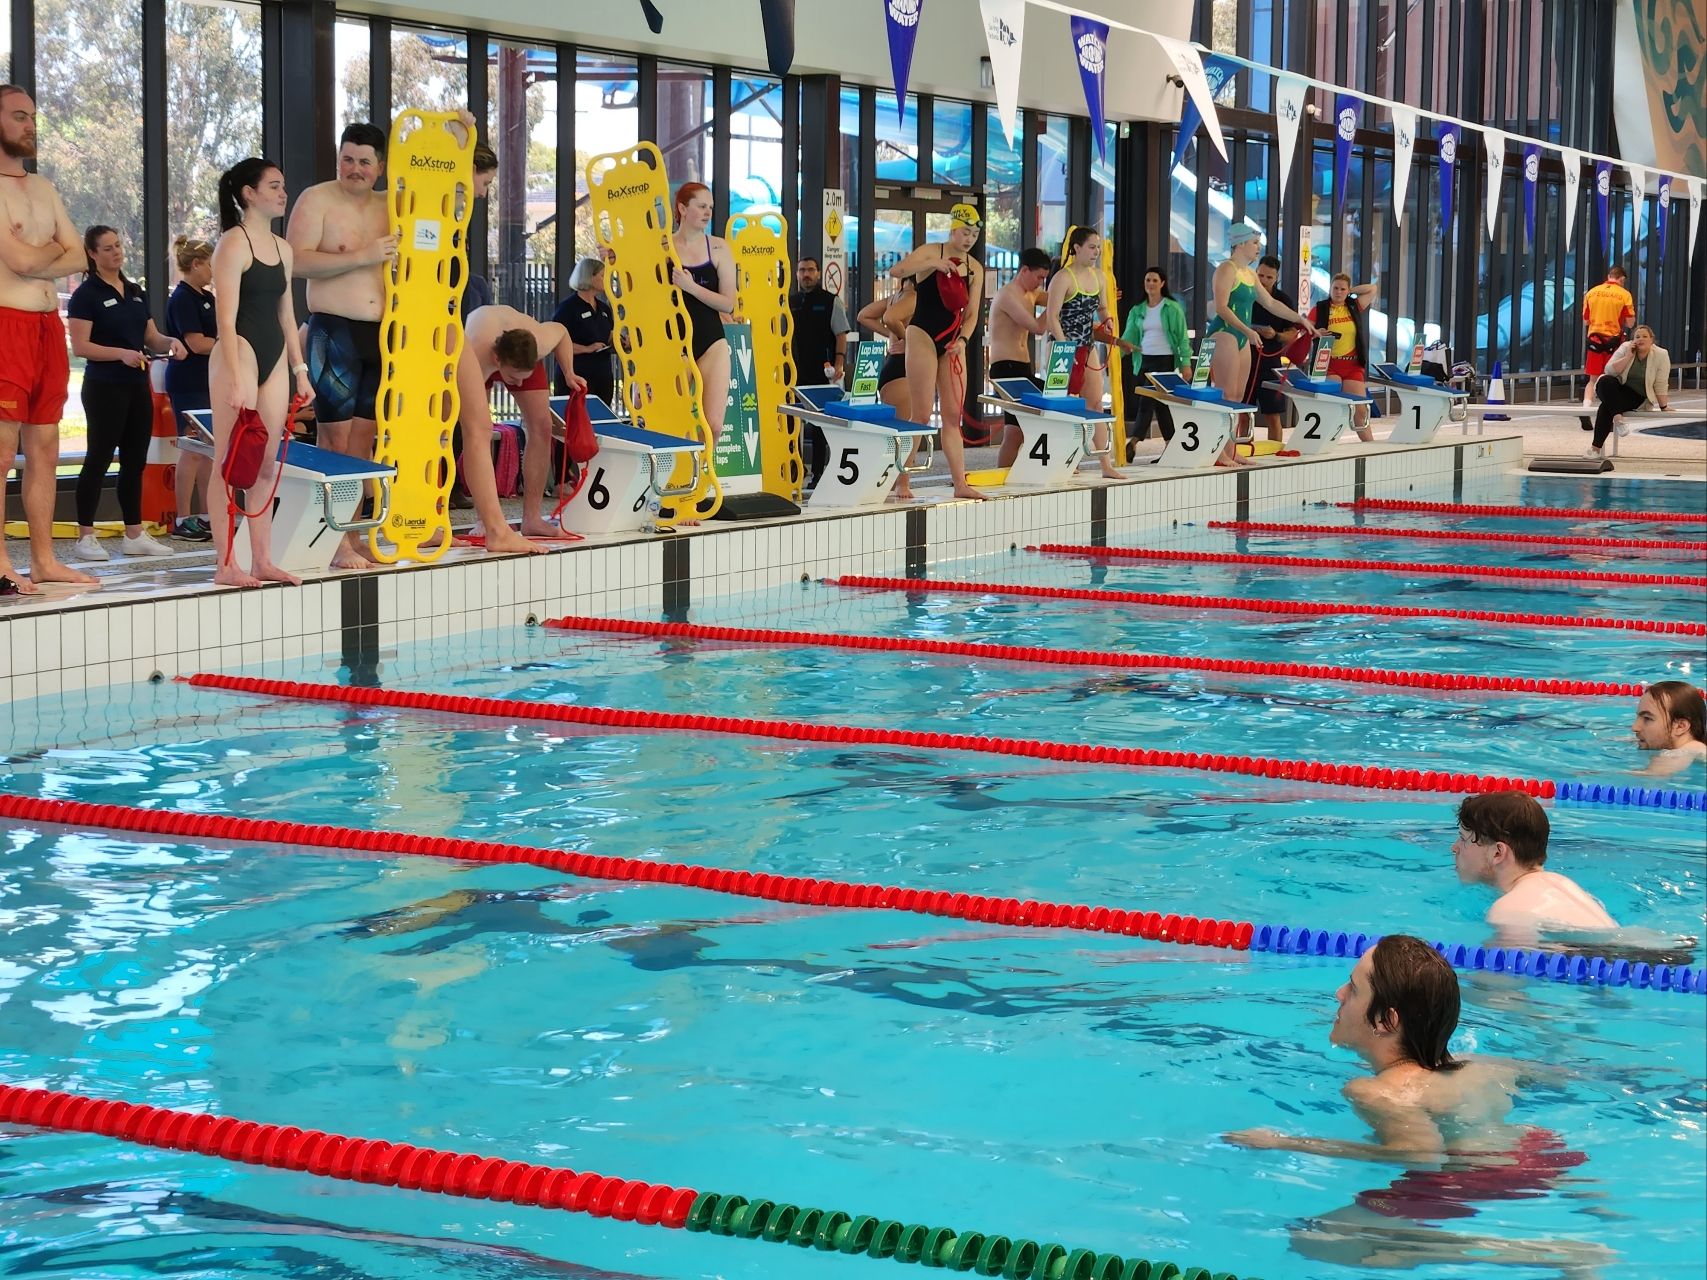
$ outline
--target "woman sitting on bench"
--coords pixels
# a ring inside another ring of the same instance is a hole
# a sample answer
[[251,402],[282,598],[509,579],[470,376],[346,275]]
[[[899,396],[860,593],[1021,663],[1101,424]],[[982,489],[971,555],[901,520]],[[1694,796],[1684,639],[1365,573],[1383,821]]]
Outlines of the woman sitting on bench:
[[1599,403],[1595,420],[1593,443],[1586,455],[1592,458],[1603,458],[1605,442],[1615,427],[1620,438],[1629,433],[1626,425],[1614,422],[1617,416],[1649,404],[1662,411],[1669,409],[1670,358],[1667,351],[1656,344],[1651,326],[1638,325],[1630,340],[1622,344],[1608,361],[1605,372],[1596,383],[1596,393]]

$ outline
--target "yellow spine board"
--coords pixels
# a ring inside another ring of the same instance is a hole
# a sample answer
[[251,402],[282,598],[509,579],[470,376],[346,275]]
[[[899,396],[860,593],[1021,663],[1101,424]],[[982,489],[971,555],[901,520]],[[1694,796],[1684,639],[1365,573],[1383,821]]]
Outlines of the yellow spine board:
[[[381,563],[437,560],[450,546],[448,503],[453,466],[451,439],[460,409],[455,370],[463,339],[460,304],[467,273],[466,237],[472,199],[472,133],[447,127],[457,122],[457,113],[406,111],[394,118],[388,151],[391,230],[398,236],[397,255],[391,267],[380,339],[385,358],[377,410],[376,461],[396,467],[386,525],[368,532],[369,551]],[[423,546],[437,536],[437,546]]]
[[737,271],[737,316],[752,325],[754,374],[760,432],[761,485],[765,491],[798,502],[804,492],[798,421],[781,413],[797,380],[791,356],[791,315],[787,300],[792,268],[787,246],[787,225],[778,211],[764,210],[731,217],[724,230]]
[[[672,196],[661,153],[653,143],[642,141],[629,151],[594,156],[586,169],[596,239],[611,255],[606,277],[616,319],[615,342],[623,368],[625,403],[637,427],[708,443],[707,420],[702,410],[699,372],[691,356],[690,323],[672,276],[679,265],[672,242],[673,216]],[[701,483],[689,496],[666,500],[663,526],[687,516],[710,518],[721,506],[722,490],[715,474],[712,449],[701,450]],[[671,488],[686,484],[692,464],[683,457],[670,477]]]
[[[1119,348],[1110,344],[1106,357],[1108,381],[1111,395],[1111,410],[1114,421],[1111,438],[1111,457],[1116,466],[1124,465],[1126,454],[1126,416],[1124,412],[1124,383],[1125,359]],[[1118,293],[1115,274],[1115,250],[1112,238],[1105,236],[1102,241],[1101,264],[1105,302],[1116,337],[1121,334],[1121,318],[1118,308]]]

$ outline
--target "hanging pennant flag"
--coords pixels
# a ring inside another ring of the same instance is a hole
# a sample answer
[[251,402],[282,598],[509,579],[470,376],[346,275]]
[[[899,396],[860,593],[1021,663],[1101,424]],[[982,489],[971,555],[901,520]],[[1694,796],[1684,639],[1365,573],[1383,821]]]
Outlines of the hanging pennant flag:
[[1106,23],[1073,14],[1070,24],[1072,38],[1099,158],[1106,162],[1106,132],[1104,126],[1104,96],[1103,89],[1109,28]]
[[1351,152],[1357,126],[1361,100],[1354,95],[1342,93],[1337,95],[1335,103],[1335,153],[1334,202],[1336,211],[1343,206]]
[[1632,247],[1643,238],[1646,213],[1645,169],[1641,166],[1626,163],[1625,167],[1630,178],[1632,207],[1631,211]]
[[908,83],[918,27],[922,14],[923,0],[885,0],[885,19],[899,119],[904,125]]
[[1536,196],[1539,174],[1540,145],[1532,142],[1524,147],[1522,176],[1523,180],[1525,244],[1532,247],[1534,243],[1535,211]]
[[[1185,150],[1196,133],[1201,120],[1200,113],[1194,100],[1188,94],[1183,105],[1181,120],[1169,172],[1177,169],[1183,162]],[[1203,58],[1204,74],[1211,98],[1219,94],[1225,85],[1239,70],[1239,65],[1219,54],[1211,54]]]
[[1224,160],[1228,158],[1227,147],[1220,128],[1218,114],[1207,82],[1205,70],[1196,46],[1173,38],[1152,33],[1152,37],[1158,42],[1178,73],[1190,98],[1197,106],[1203,126],[1207,128],[1211,142]]
[[1501,194],[1506,136],[1503,132],[1485,128],[1484,133],[1486,181],[1488,189],[1487,193],[1486,216],[1487,234],[1490,240],[1494,237]]
[[1451,237],[1456,156],[1461,133],[1459,125],[1442,123],[1437,129],[1441,216],[1441,227],[1443,239]]
[[1390,110],[1394,134],[1393,193],[1393,207],[1396,226],[1402,226],[1415,138],[1416,113],[1411,109],[1394,105]]
[[1657,232],[1660,261],[1663,268],[1666,245],[1669,216],[1670,195],[1673,178],[1671,174],[1661,174],[1658,183],[1656,228]]
[[1564,174],[1563,196],[1564,200],[1564,247],[1567,251],[1571,247],[1576,214],[1580,199],[1581,153],[1573,149],[1563,148],[1560,153]]
[[1278,161],[1277,180],[1279,201],[1274,208],[1280,208],[1284,201],[1286,183],[1292,167],[1296,141],[1304,109],[1308,87],[1303,81],[1287,76],[1277,76],[1275,84],[1276,135],[1278,146]]
[[1022,62],[1021,57],[1026,0],[980,0],[987,41],[999,117],[1010,148],[1015,145],[1019,90]]
[[1689,264],[1692,269],[1696,242],[1699,237],[1704,184],[1702,178],[1692,178],[1689,183],[1690,208],[1689,247]]
[[1595,187],[1598,224],[1600,235],[1602,257],[1610,257],[1610,216],[1611,162],[1606,160],[1598,160],[1595,169]]

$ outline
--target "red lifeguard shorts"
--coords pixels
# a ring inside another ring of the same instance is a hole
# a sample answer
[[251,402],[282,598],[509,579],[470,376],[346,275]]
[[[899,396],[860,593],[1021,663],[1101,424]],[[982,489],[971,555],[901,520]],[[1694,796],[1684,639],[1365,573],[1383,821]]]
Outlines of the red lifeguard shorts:
[[[508,388],[512,391],[549,390],[550,385],[543,361],[536,364],[526,379]],[[501,376],[496,372],[487,380],[487,386],[492,387],[502,381]]]
[[61,419],[67,396],[69,362],[65,329],[57,311],[30,312],[0,307],[0,422],[57,425]]

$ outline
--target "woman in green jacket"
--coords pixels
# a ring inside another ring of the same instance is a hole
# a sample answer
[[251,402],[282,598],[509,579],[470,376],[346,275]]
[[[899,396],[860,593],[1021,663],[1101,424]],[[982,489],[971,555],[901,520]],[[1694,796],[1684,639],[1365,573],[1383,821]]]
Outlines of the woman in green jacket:
[[[1165,273],[1157,266],[1146,270],[1144,278],[1145,295],[1129,312],[1120,343],[1122,350],[1135,359],[1138,386],[1148,386],[1142,375],[1154,372],[1176,372],[1182,377],[1190,377],[1191,355],[1183,306],[1170,294]],[[1135,430],[1128,434],[1128,463],[1134,442],[1148,438],[1152,418],[1159,420],[1164,440],[1171,440],[1173,433],[1172,415],[1167,405],[1149,396],[1136,396],[1137,412]]]

